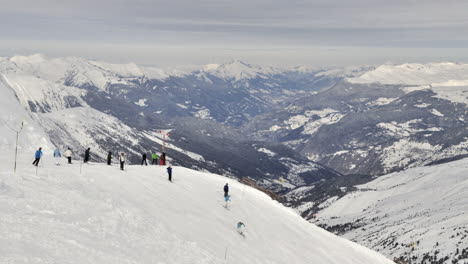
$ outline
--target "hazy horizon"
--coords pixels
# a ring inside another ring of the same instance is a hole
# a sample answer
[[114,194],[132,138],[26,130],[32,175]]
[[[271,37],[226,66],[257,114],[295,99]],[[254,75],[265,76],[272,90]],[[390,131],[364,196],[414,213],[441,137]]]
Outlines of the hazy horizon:
[[467,17],[468,2],[454,0],[442,1],[400,0],[392,1],[370,0],[358,0],[354,1],[336,0],[291,1],[241,0],[235,2],[215,0],[205,0],[197,2],[182,0],[167,2],[159,0],[122,0],[78,1],[19,0],[3,2],[0,11],[0,29],[2,33],[0,44],[0,57],[41,53],[51,57],[75,56],[116,63],[132,62],[143,65],[169,66],[217,63],[238,59],[255,64],[326,66],[375,65],[386,63],[449,61],[468,62],[468,23]]

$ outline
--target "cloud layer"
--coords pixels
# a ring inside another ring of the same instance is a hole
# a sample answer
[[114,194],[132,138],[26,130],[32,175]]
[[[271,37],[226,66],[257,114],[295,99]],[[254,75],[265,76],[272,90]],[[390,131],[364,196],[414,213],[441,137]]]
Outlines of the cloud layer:
[[468,58],[468,1],[458,0],[437,1],[433,0],[394,0],[390,1],[372,0],[336,0],[332,1],[316,0],[291,1],[241,0],[234,1],[218,0],[203,0],[199,1],[181,0],[166,1],[154,0],[18,0],[3,2],[0,11],[0,55],[9,56],[18,53],[43,52],[53,55],[78,55],[114,61],[133,61],[146,64],[169,65],[184,63],[203,63],[237,57],[260,63],[329,65],[338,64],[354,64],[408,61],[454,60],[465,62]]

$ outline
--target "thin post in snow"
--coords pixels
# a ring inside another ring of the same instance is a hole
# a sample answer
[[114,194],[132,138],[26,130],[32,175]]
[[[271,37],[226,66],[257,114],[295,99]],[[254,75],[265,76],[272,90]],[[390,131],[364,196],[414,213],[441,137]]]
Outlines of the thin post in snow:
[[16,133],[16,138],[15,151],[14,168],[14,174],[16,174],[17,164],[17,156],[18,148],[19,134],[22,130],[23,129],[24,121],[22,121],[19,130],[15,131]]
[[227,256],[228,250],[228,246],[226,246],[225,253],[225,257],[224,258],[226,261],[227,263]]

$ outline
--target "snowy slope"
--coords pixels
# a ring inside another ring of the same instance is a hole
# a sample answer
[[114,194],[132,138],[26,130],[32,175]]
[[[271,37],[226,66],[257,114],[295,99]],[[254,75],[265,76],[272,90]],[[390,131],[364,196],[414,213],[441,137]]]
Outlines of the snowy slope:
[[61,110],[69,107],[82,106],[87,106],[86,102],[81,98],[86,95],[86,91],[75,87],[70,87],[29,75],[23,75],[14,73],[0,74],[0,81],[3,81],[5,85],[13,89],[21,103],[25,106],[32,112],[47,112],[57,110]]
[[[68,146],[78,149],[81,146],[91,147],[96,155],[104,160],[109,150],[114,150],[118,142],[124,143],[129,146],[135,146],[140,142],[136,130],[129,127],[116,118],[89,107],[76,107],[50,113],[43,113],[36,115],[48,134],[56,144],[63,147]],[[138,156],[142,153],[133,152]],[[132,149],[125,149],[126,153]],[[111,148],[105,148],[113,145],[115,145]],[[124,149],[119,149],[119,151],[123,151]]]
[[[1,108],[0,123],[0,133],[1,137],[0,142],[0,157],[7,158],[9,163],[13,165],[13,160],[16,137],[16,131],[20,129],[22,121],[24,122],[24,126],[19,135],[18,147],[19,153],[32,152],[39,147],[43,147],[50,150],[52,145],[47,134],[43,130],[41,126],[34,121],[24,107],[20,104],[12,90],[8,88],[0,81],[0,104]],[[30,157],[33,158],[32,154]]]
[[468,217],[466,213],[468,209],[468,159],[461,160],[435,166],[415,168],[402,172],[389,174],[364,185],[357,186],[358,190],[343,197],[318,214],[318,224],[326,225],[328,229],[343,234],[347,238],[379,251],[389,257],[408,257],[417,258],[417,263],[421,263],[425,255],[431,256],[432,260],[435,254],[440,259],[447,257],[446,263],[451,263],[452,259],[460,259],[461,252],[468,247],[468,242],[465,238],[468,234]]
[[[47,155],[36,177],[34,168],[27,163],[21,164],[17,177],[3,169],[0,173],[0,263],[214,263],[349,263],[374,264],[391,262],[378,254],[358,245],[335,236],[307,222],[292,211],[273,201],[265,194],[224,177],[190,170],[180,167],[174,167],[174,184],[167,181],[164,167],[151,167],[129,166],[126,172],[121,172],[117,167],[97,164],[84,165],[80,175],[78,162],[54,166]],[[222,186],[227,182],[231,185],[232,203],[230,210],[223,208]],[[246,226],[245,238],[238,234],[235,227],[238,221],[243,221]],[[21,175],[23,181],[18,180]]]

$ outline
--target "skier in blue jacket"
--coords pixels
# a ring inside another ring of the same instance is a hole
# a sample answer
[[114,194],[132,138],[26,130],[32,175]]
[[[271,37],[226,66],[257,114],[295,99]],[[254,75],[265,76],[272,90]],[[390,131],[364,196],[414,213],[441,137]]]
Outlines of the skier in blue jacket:
[[60,161],[61,155],[60,151],[57,147],[57,149],[55,149],[53,155],[56,161],[56,165],[60,165]]
[[40,147],[35,153],[35,159],[32,164],[35,166],[38,166],[38,164],[41,158],[43,153],[42,152],[42,148]]
[[172,168],[170,165],[168,168],[167,166],[168,179],[171,183],[172,181]]

